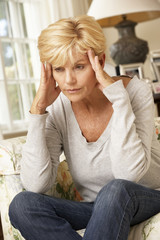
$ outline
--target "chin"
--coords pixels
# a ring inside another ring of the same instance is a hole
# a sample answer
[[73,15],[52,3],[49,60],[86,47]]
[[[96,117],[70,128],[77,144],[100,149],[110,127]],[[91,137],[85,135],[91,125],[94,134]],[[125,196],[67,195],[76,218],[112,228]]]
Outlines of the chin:
[[78,102],[82,100],[84,98],[77,97],[73,96],[75,97],[69,97],[67,96],[68,99],[72,102]]
[[72,102],[78,102],[84,99],[85,98],[81,95],[75,94],[66,94],[64,93],[65,96]]

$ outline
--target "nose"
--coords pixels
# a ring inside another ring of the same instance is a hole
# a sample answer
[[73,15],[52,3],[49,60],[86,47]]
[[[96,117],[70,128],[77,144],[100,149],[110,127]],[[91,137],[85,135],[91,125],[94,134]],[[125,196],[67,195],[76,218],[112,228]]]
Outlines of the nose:
[[74,84],[76,82],[76,78],[74,72],[75,71],[69,70],[67,72],[66,70],[65,82],[68,84]]

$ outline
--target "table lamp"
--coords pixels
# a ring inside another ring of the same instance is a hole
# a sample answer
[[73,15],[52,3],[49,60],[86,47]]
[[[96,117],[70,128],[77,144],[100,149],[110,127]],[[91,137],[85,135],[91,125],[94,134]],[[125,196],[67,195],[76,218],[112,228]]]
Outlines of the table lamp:
[[[93,0],[88,11],[87,15],[95,17],[95,18],[101,26],[102,28],[109,27],[113,27],[117,28],[119,35],[119,40],[110,47],[110,55],[117,65],[122,64],[134,63],[145,62],[149,50],[148,46],[147,41],[141,39],[136,37],[135,31],[135,27],[137,23],[150,20],[155,19],[160,17],[160,3],[156,0]],[[159,31],[159,29],[156,30]]]

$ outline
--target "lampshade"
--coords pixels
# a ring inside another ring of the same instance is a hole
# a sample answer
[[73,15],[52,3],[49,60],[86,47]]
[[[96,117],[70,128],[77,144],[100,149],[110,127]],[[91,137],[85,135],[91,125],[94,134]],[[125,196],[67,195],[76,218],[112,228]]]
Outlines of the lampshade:
[[137,23],[154,19],[160,17],[160,2],[157,0],[93,0],[87,14],[94,17],[101,26],[102,27],[116,27],[118,31],[120,39],[110,47],[110,54],[113,59],[117,65],[122,64],[144,62],[149,51],[149,47],[148,46],[147,41],[137,38],[135,32],[135,27]]
[[95,18],[99,23],[102,27],[110,27],[114,26],[120,22],[123,18],[123,15],[125,15],[127,19],[132,21],[139,22],[147,21],[153,19],[160,17],[160,3],[156,0],[93,0],[87,14],[90,16],[94,16]]

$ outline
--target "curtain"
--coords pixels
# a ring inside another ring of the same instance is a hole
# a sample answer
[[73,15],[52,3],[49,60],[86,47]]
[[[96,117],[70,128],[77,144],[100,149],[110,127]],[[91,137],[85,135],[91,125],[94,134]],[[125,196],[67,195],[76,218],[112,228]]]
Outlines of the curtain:
[[[56,21],[62,18],[72,17],[74,16],[86,14],[88,10],[90,0],[45,0],[47,1],[42,1],[43,6],[42,7],[42,12],[44,8],[45,9],[46,9],[44,13],[44,17],[43,17],[45,26],[47,23],[47,22],[51,23]],[[44,18],[45,16],[45,20]]]

